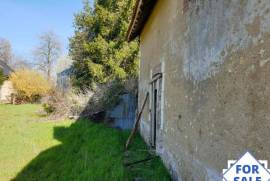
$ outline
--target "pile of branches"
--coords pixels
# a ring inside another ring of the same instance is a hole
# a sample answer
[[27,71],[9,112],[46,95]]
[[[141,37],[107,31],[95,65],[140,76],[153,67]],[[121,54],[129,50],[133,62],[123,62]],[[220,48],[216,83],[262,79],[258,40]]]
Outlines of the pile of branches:
[[118,81],[115,81],[105,84],[96,85],[93,89],[87,89],[80,91],[73,89],[68,92],[64,94],[59,91],[53,91],[51,95],[45,100],[43,105],[44,109],[50,116],[50,117],[54,119],[58,118],[74,118],[72,119],[85,118],[90,119],[94,121],[100,121],[105,118],[106,110],[110,109],[117,105],[120,100],[120,96],[125,93],[134,93],[137,88],[137,80],[134,79],[122,82]]

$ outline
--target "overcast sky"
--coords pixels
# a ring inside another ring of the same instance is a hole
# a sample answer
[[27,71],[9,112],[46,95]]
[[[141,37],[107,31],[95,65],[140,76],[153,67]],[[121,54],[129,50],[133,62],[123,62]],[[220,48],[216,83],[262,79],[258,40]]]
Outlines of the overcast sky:
[[50,31],[54,31],[59,37],[64,46],[64,52],[67,53],[68,43],[68,37],[72,36],[74,30],[73,27],[73,15],[77,12],[82,9],[82,0],[0,0],[0,36],[9,40],[12,44],[13,49],[16,54],[24,57],[31,60],[32,49],[36,46],[38,40],[38,36],[43,32]]

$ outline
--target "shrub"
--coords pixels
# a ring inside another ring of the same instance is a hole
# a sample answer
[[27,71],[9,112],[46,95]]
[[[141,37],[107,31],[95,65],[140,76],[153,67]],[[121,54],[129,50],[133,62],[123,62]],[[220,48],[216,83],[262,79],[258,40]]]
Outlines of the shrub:
[[50,114],[54,112],[56,108],[52,105],[47,103],[43,103],[45,104],[42,104],[42,106],[44,110],[47,114]]
[[24,101],[25,102],[34,102],[38,101],[41,97],[47,95],[51,89],[51,85],[50,84],[43,76],[36,72],[32,70],[22,69],[24,70],[19,70],[11,74],[10,78],[9,78],[17,92],[15,96],[17,98]]
[[51,119],[65,118],[68,116],[69,112],[69,104],[65,103],[67,102],[65,96],[62,95],[61,91],[55,90],[57,89],[52,89],[48,95],[49,96],[43,97],[45,98],[40,101],[43,103],[43,110],[53,118]]
[[69,103],[70,113],[72,115],[80,115],[83,110],[84,110],[88,103],[91,98],[93,97],[94,93],[95,92],[88,90],[83,91],[85,92],[74,90],[74,89],[69,92],[68,92],[66,96],[67,100],[68,105]]

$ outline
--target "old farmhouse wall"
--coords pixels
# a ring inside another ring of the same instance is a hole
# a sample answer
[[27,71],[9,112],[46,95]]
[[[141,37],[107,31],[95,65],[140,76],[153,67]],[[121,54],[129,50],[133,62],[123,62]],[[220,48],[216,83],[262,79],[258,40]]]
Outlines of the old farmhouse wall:
[[[158,127],[156,149],[163,159],[175,179],[186,181],[193,180],[221,180],[221,172],[227,165],[227,160],[236,159],[248,151],[254,154],[257,158],[270,160],[270,59],[270,0],[184,0],[162,0],[157,3],[140,36],[141,52],[139,91],[139,105],[142,105],[146,92],[150,91],[150,84],[155,67],[160,66],[162,77],[160,120]],[[148,109],[144,112],[141,124],[141,133],[146,141],[150,142],[150,120],[151,102],[148,101]]]

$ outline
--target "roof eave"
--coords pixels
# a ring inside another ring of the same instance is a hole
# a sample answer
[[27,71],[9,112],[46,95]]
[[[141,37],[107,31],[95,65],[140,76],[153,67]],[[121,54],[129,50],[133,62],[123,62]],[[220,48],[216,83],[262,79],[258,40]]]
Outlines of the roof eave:
[[133,40],[138,36],[139,36],[145,25],[148,19],[151,14],[154,7],[157,1],[158,0],[137,0],[134,8],[132,17],[131,22],[129,26],[126,39],[129,42]]

